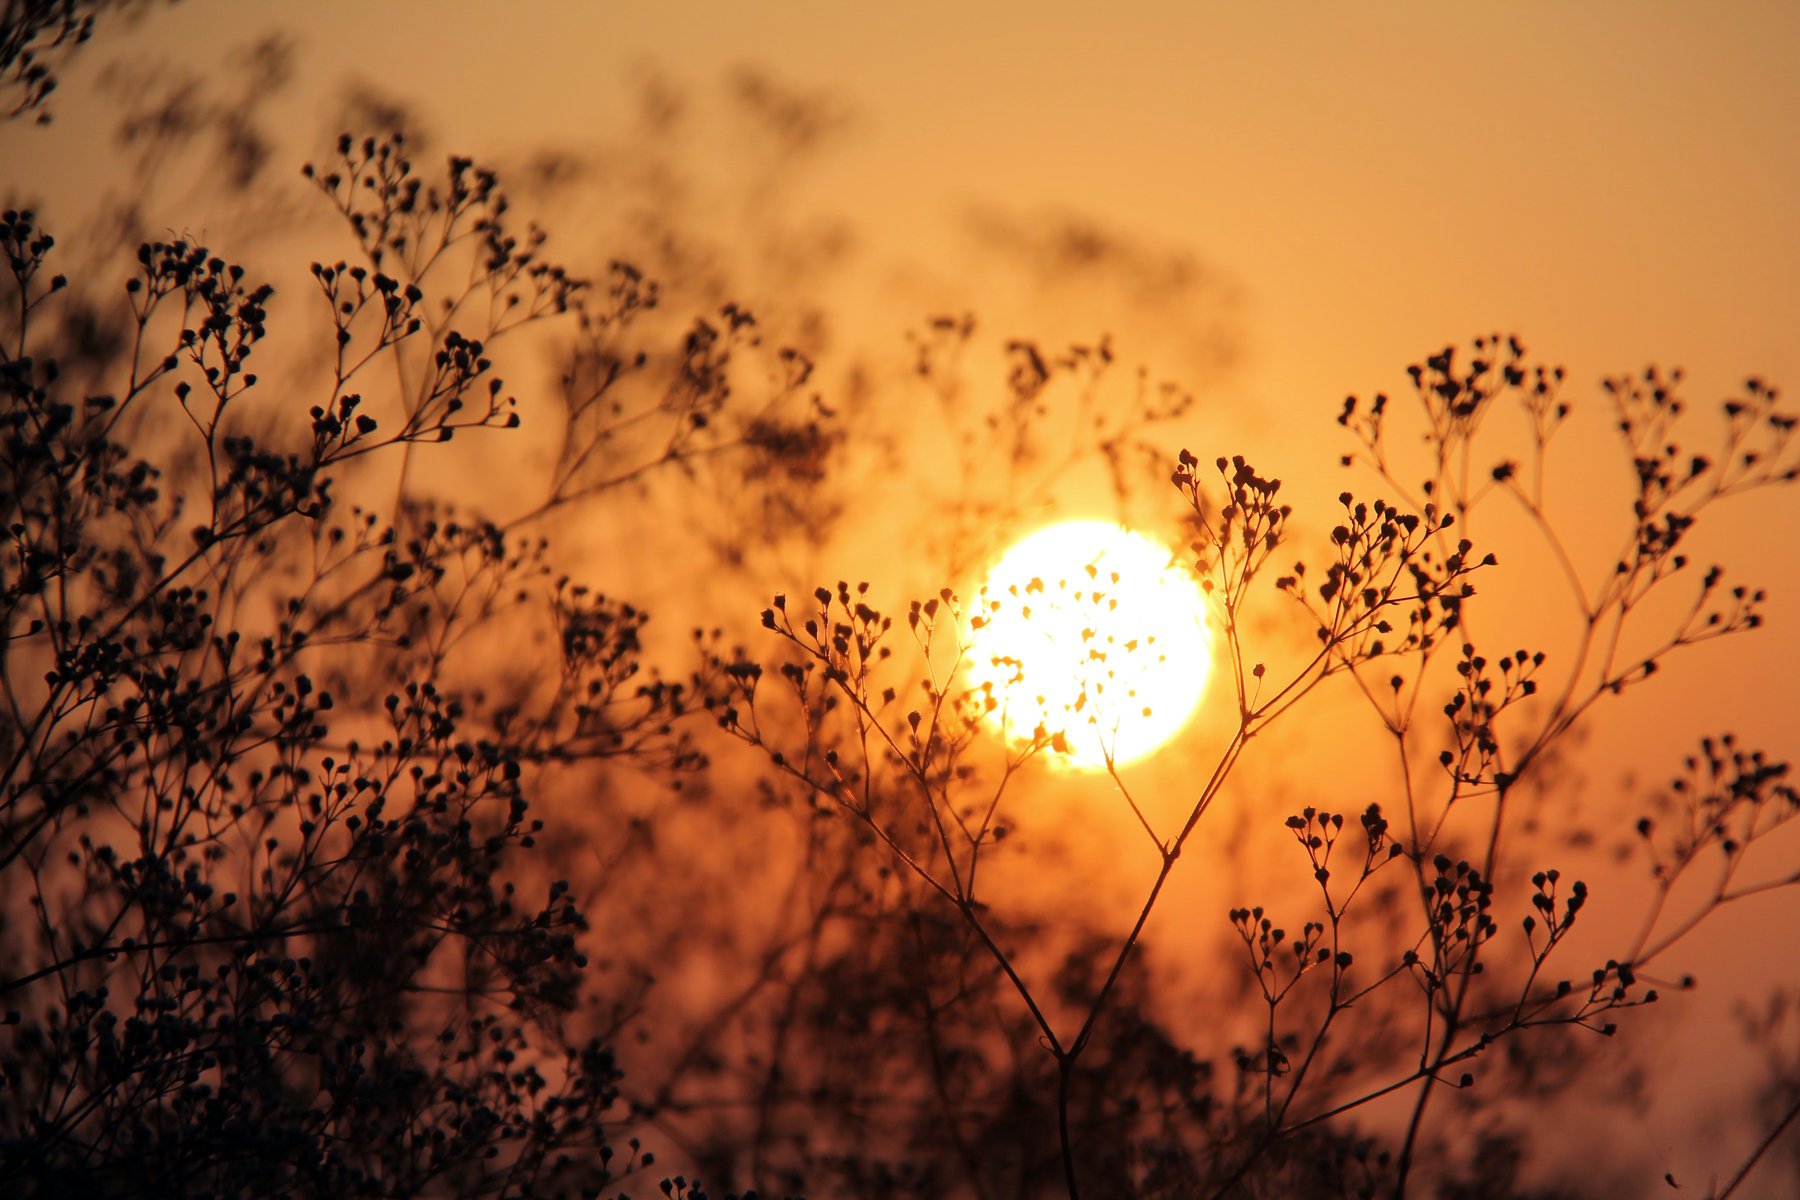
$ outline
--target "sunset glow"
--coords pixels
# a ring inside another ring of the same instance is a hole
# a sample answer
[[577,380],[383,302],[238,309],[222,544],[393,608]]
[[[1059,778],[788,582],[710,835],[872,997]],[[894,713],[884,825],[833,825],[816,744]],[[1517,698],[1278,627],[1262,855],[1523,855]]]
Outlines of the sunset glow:
[[479,1197],[1176,1197],[1800,1200],[1800,705],[1800,69],[1800,2],[1540,4],[576,4],[6,0],[0,23],[0,931],[0,1196]]
[[1064,762],[1091,769],[1140,759],[1164,745],[1186,725],[1200,698],[1211,666],[1202,594],[1194,578],[1165,547],[1140,534],[1104,522],[1084,521],[1051,525],[1012,545],[986,579],[979,627],[973,630],[971,685],[992,688],[995,701],[989,720],[1011,740],[1029,739],[1037,729],[1065,736]]

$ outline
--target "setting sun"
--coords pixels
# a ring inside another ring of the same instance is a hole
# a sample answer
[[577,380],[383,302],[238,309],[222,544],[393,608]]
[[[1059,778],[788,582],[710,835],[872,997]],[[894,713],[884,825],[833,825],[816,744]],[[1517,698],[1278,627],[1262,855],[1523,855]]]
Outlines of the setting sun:
[[1048,526],[1012,545],[989,573],[972,633],[971,680],[974,687],[992,687],[994,703],[989,719],[1010,738],[1029,738],[1038,727],[1066,739],[1067,762],[1092,768],[1141,759],[1165,743],[1187,723],[1202,693],[1211,666],[1203,598],[1194,578],[1167,548],[1140,534],[1100,521],[1077,521]]

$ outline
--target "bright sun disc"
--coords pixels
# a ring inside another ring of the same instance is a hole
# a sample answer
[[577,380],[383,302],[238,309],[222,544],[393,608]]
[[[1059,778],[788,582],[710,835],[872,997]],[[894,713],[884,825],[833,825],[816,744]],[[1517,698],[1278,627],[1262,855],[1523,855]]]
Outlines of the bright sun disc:
[[1014,544],[991,570],[971,630],[970,676],[974,688],[991,687],[994,704],[987,718],[1011,740],[1030,739],[1037,729],[1064,735],[1071,764],[1093,768],[1140,759],[1168,741],[1187,723],[1205,686],[1211,659],[1202,593],[1193,575],[1164,547],[1144,536],[1105,522],[1081,521],[1051,525]]

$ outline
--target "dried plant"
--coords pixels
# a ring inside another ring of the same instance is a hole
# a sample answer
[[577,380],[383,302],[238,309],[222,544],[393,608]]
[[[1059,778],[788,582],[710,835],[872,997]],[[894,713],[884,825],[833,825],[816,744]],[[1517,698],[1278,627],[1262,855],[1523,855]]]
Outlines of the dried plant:
[[[1052,1063],[1063,1187],[1113,1194],[1118,1176],[1084,1170],[1103,1142],[1078,1119],[1080,1066],[1099,1030],[1119,1019],[1117,994],[1172,871],[1256,737],[1339,676],[1349,678],[1395,746],[1396,800],[1347,814],[1310,804],[1286,820],[1316,894],[1297,930],[1260,904],[1228,914],[1265,1017],[1262,1043],[1239,1050],[1234,1133],[1210,1146],[1190,1144],[1180,1194],[1294,1194],[1296,1154],[1313,1153],[1306,1140],[1383,1096],[1411,1093],[1411,1116],[1397,1145],[1370,1158],[1352,1194],[1403,1193],[1425,1139],[1434,1096],[1472,1087],[1499,1045],[1544,1028],[1577,1027],[1611,1036],[1623,1011],[1658,999],[1643,980],[1661,956],[1719,906],[1796,878],[1736,886],[1737,868],[1757,843],[1800,811],[1786,765],[1710,738],[1667,795],[1667,815],[1638,822],[1654,874],[1642,932],[1611,959],[1578,970],[1564,965],[1563,943],[1588,899],[1588,885],[1526,858],[1510,801],[1600,701],[1648,679],[1671,653],[1758,626],[1761,591],[1722,585],[1723,569],[1688,570],[1687,535],[1716,503],[1795,480],[1794,421],[1760,380],[1723,405],[1724,449],[1714,457],[1684,454],[1673,437],[1684,403],[1660,372],[1604,382],[1637,484],[1623,549],[1596,590],[1555,533],[1542,501],[1548,444],[1569,413],[1560,369],[1532,365],[1517,338],[1482,337],[1465,362],[1450,348],[1411,368],[1430,474],[1410,492],[1398,477],[1386,438],[1390,401],[1347,401],[1340,418],[1377,472],[1410,507],[1343,494],[1322,572],[1301,561],[1277,576],[1291,521],[1279,484],[1240,459],[1217,459],[1211,483],[1196,456],[1182,451],[1172,479],[1191,509],[1193,566],[1207,593],[1236,707],[1235,728],[1177,824],[1159,829],[1109,756],[1106,781],[1140,824],[1151,852],[1138,917],[1117,936],[1086,946],[1100,970],[1073,1006],[1057,1007],[1000,934],[1008,901],[981,890],[979,867],[1007,833],[1007,794],[1027,760],[1066,750],[1063,730],[1037,726],[987,771],[971,762],[980,723],[997,705],[991,687],[957,686],[963,659],[978,652],[988,596],[969,606],[949,592],[907,610],[906,629],[931,671],[917,683],[920,705],[900,702],[892,620],[874,608],[867,585],[819,588],[802,612],[780,595],[762,622],[791,652],[774,670],[745,657],[720,665],[727,690],[713,700],[721,724],[798,782],[838,806],[969,930],[1005,979]],[[1477,583],[1500,565],[1459,533],[1488,497],[1507,497],[1527,514],[1569,577],[1578,623],[1572,659],[1554,684],[1546,653],[1516,648],[1491,659],[1476,643]],[[1315,647],[1298,668],[1277,677],[1255,655],[1243,619],[1261,587],[1289,596]],[[1531,429],[1527,469],[1508,459],[1483,470],[1476,435],[1490,408],[1519,404]],[[1671,926],[1661,916],[1676,879],[1707,854],[1724,864],[1709,903]],[[1691,603],[1661,627],[1645,611],[1645,598],[1691,579]],[[1126,1191],[1155,1190],[1147,1170]]]
[[48,99],[60,84],[57,73],[92,38],[97,21],[103,16],[140,7],[143,0],[7,0],[0,14],[0,88],[11,95],[0,103],[10,105],[2,115],[6,118],[32,117],[39,124],[48,124],[52,117]]
[[[748,307],[726,302],[666,332],[663,287],[623,258],[587,275],[550,260],[545,233],[517,220],[497,174],[463,157],[421,173],[403,136],[346,137],[305,177],[349,232],[345,250],[310,267],[325,341],[317,375],[260,379],[275,291],[192,237],[146,241],[103,340],[57,314],[72,293],[33,212],[0,220],[5,557],[0,658],[0,1181],[24,1194],[602,1195],[641,1184],[665,1147],[708,1176],[829,1195],[1349,1196],[1516,1195],[1530,1134],[1466,1118],[1481,1098],[1550,1087],[1582,1031],[1608,1035],[1659,992],[1658,965],[1710,912],[1798,877],[1743,869],[1800,807],[1786,767],[1723,735],[1705,740],[1634,826],[1646,867],[1642,929],[1595,962],[1570,942],[1591,892],[1532,837],[1525,813],[1587,721],[1687,648],[1759,625],[1763,594],[1688,564],[1695,526],[1719,506],[1795,479],[1794,423],[1761,380],[1724,404],[1720,450],[1689,453],[1680,376],[1653,371],[1603,384],[1629,481],[1617,557],[1582,564],[1546,505],[1551,446],[1572,412],[1561,368],[1536,365],[1516,338],[1484,337],[1411,367],[1412,403],[1347,400],[1338,418],[1390,500],[1345,492],[1315,547],[1277,480],[1241,458],[1162,453],[1189,563],[1204,588],[1230,713],[1216,756],[1176,809],[1137,794],[1110,754],[1092,785],[1124,806],[1138,850],[1135,911],[1120,929],[1015,903],[994,878],[1055,849],[1018,801],[1071,732],[1048,722],[994,737],[1005,700],[966,671],[1000,597],[943,591],[897,607],[846,580],[763,610],[766,654],[702,628],[690,666],[661,673],[628,564],[599,580],[564,568],[546,535],[564,519],[625,520],[653,480],[734,498],[745,530],[818,532],[844,513],[834,489],[859,430],[808,352],[772,344]],[[1084,464],[1127,492],[1190,394],[1141,374],[1122,398],[1110,339],[1056,353],[1026,338],[999,341],[999,403],[971,402],[972,317],[936,317],[912,338],[914,381],[951,432],[952,488],[933,508],[953,566],[970,565]],[[1394,763],[1379,800],[1348,805],[1321,779],[1282,821],[1290,871],[1254,882],[1216,925],[1237,1003],[1209,1043],[1167,1016],[1146,931],[1166,914],[1168,885],[1274,724],[1354,694]],[[1482,602],[1502,563],[1473,533],[1479,511],[1503,504],[1536,530],[1570,597],[1568,650],[1549,625],[1514,639]],[[493,437],[545,417],[556,433],[538,489],[496,520],[476,493],[432,500],[423,465],[441,442]],[[495,374],[503,353],[548,349],[560,370],[548,397],[517,400]],[[821,130],[761,82],[741,90],[782,146],[805,149]],[[1771,1134],[1718,1194],[1734,1191],[1795,1120],[1790,1069],[1767,1087]],[[0,47],[31,111],[47,92],[26,41]],[[1482,428],[1497,407],[1516,411],[1526,440],[1507,458]],[[1711,870],[1700,906],[1682,908],[1675,889]],[[658,1181],[663,1195],[704,1198],[684,1174]],[[1392,429],[1422,432],[1424,475]],[[79,342],[82,383],[56,359]]]
[[[407,498],[393,524],[335,497],[356,463],[519,423],[487,354],[513,331],[582,305],[586,285],[540,258],[541,235],[513,236],[495,177],[455,158],[438,186],[415,183],[400,139],[342,139],[339,167],[308,171],[352,226],[362,258],[311,268],[333,323],[335,354],[303,423],[282,425],[250,410],[270,388],[253,370],[274,290],[191,240],[146,242],[123,292],[124,337],[114,393],[72,397],[53,355],[61,275],[46,277],[54,242],[29,211],[7,211],[0,225],[10,291],[0,382],[5,394],[6,526],[0,860],[6,895],[0,1174],[29,1194],[592,1194],[654,1161],[648,1152],[613,1153],[619,1074],[610,1048],[574,1027],[587,985],[586,918],[565,883],[529,869],[543,831],[526,788],[534,763],[627,757],[656,772],[689,772],[704,760],[678,726],[694,685],[657,678],[638,654],[642,613],[566,580],[547,588],[543,545]],[[460,645],[521,605],[549,613],[563,665],[558,685],[502,707],[451,683]],[[411,355],[410,384],[379,405],[350,390],[373,366]],[[435,274],[463,245],[463,287],[440,293]],[[305,388],[277,386],[288,411]]]

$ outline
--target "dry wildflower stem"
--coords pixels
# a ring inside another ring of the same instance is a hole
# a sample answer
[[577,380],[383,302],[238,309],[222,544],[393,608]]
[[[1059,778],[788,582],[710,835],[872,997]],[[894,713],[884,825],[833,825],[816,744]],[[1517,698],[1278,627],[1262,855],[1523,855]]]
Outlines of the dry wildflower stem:
[[[1195,567],[1211,601],[1237,709],[1237,723],[1177,829],[1159,834],[1109,757],[1105,776],[1142,828],[1157,858],[1135,916],[1072,1033],[1060,1029],[989,929],[974,869],[999,825],[1001,797],[1017,770],[1061,745],[1061,731],[1041,728],[1009,749],[996,787],[971,805],[963,793],[977,775],[963,763],[979,721],[997,703],[991,693],[956,692],[956,668],[979,644],[979,621],[966,622],[954,595],[911,606],[908,621],[927,662],[936,639],[967,624],[978,628],[922,686],[929,705],[900,717],[894,688],[885,684],[890,622],[867,599],[867,585],[818,589],[808,615],[795,619],[784,596],[763,614],[763,623],[798,653],[779,670],[806,714],[804,752],[777,751],[758,715],[760,667],[740,659],[726,673],[738,685],[717,703],[722,723],[799,781],[833,798],[928,888],[953,907],[989,951],[1040,1032],[1055,1065],[1063,1185],[1078,1194],[1081,1155],[1070,1130],[1071,1080],[1185,846],[1258,733],[1342,675],[1364,698],[1395,744],[1405,818],[1397,830],[1378,803],[1359,815],[1347,888],[1332,860],[1346,816],[1310,806],[1287,821],[1318,887],[1321,919],[1291,939],[1260,906],[1232,910],[1267,1016],[1265,1047],[1240,1054],[1240,1069],[1262,1076],[1262,1129],[1207,1187],[1229,1194],[1278,1143],[1402,1088],[1417,1087],[1390,1186],[1405,1193],[1432,1097],[1440,1086],[1473,1087],[1471,1067],[1498,1040],[1551,1025],[1613,1032],[1610,1013],[1657,999],[1637,976],[1714,908],[1789,880],[1735,890],[1730,885],[1751,844],[1796,813],[1785,765],[1707,741],[1688,771],[1705,778],[1675,785],[1685,831],[1653,868],[1657,882],[1641,936],[1588,980],[1550,979],[1550,961],[1588,897],[1553,868],[1530,871],[1532,913],[1522,919],[1524,968],[1482,978],[1489,964],[1512,968],[1491,946],[1500,944],[1495,880],[1519,877],[1504,855],[1509,797],[1601,700],[1653,676],[1666,655],[1757,626],[1762,593],[1741,587],[1725,589],[1713,567],[1700,580],[1691,606],[1669,627],[1644,631],[1643,602],[1652,593],[1690,576],[1683,543],[1713,503],[1793,481],[1792,418],[1778,410],[1774,391],[1756,379],[1724,406],[1725,445],[1716,457],[1685,456],[1671,438],[1684,406],[1674,384],[1656,371],[1605,382],[1637,483],[1629,532],[1615,565],[1596,589],[1556,534],[1543,499],[1550,441],[1570,412],[1561,371],[1531,364],[1516,338],[1478,338],[1463,362],[1452,348],[1410,369],[1430,463],[1410,511],[1344,494],[1322,576],[1302,563],[1273,581],[1313,625],[1318,647],[1299,670],[1274,681],[1245,642],[1240,619],[1273,556],[1286,545],[1289,514],[1278,485],[1240,459],[1218,459],[1214,485],[1184,450],[1173,481],[1190,503]],[[1521,649],[1490,659],[1476,645],[1471,612],[1482,572],[1498,569],[1493,554],[1479,554],[1463,532],[1481,503],[1498,494],[1523,508],[1568,579],[1579,623],[1563,679],[1546,696],[1546,654]],[[1302,1089],[1328,1055],[1327,1033],[1405,978],[1417,987],[1416,1065],[1356,1090],[1308,1099]],[[1417,932],[1388,948],[1373,977],[1354,978],[1348,915],[1366,888],[1380,890],[1388,863],[1403,861],[1418,897]],[[1707,846],[1723,849],[1726,869],[1708,907],[1661,931],[1658,917],[1676,878]],[[1507,459],[1482,470],[1475,436],[1490,409],[1506,397],[1524,409],[1531,430],[1529,469]],[[1386,441],[1385,395],[1365,408],[1352,397],[1339,419],[1361,442],[1360,455],[1404,497]],[[1326,972],[1321,1005],[1299,1019],[1311,1027],[1297,1064],[1282,1047],[1285,1005],[1312,971]],[[896,771],[923,810],[931,837],[909,841],[902,824],[914,808],[888,814],[887,772]],[[1423,724],[1426,697],[1443,685],[1433,663],[1450,660],[1446,729]],[[1487,798],[1492,813],[1476,831],[1451,828],[1473,800]],[[1419,751],[1436,741],[1437,783],[1419,766]],[[1655,851],[1655,822],[1639,829]]]
[[[589,306],[587,285],[543,258],[541,233],[515,238],[495,176],[458,157],[439,184],[420,184],[397,137],[340,140],[336,167],[306,170],[351,226],[361,257],[311,268],[330,317],[334,351],[324,380],[270,384],[252,370],[275,290],[187,239],[144,243],[122,292],[116,391],[75,398],[56,361],[54,243],[27,210],[0,217],[8,301],[0,355],[8,542],[0,603],[0,866],[11,897],[1,987],[8,1053],[0,1071],[0,1178],[52,1190],[360,1191],[372,1178],[398,1190],[521,1196],[575,1185],[596,1192],[653,1162],[635,1141],[625,1157],[606,1144],[620,1095],[611,1049],[565,1027],[589,986],[585,917],[565,880],[535,879],[541,831],[526,791],[545,764],[623,760],[653,774],[680,776],[705,764],[680,721],[706,680],[664,681],[642,662],[642,612],[565,579],[547,588],[546,546],[417,500],[400,469],[395,523],[338,502],[332,488],[365,460],[520,423],[488,354],[518,330]],[[542,605],[563,667],[553,688],[501,705],[452,685],[464,645]],[[239,415],[272,390],[303,419],[272,433]],[[675,468],[708,447],[683,442],[647,464]],[[364,395],[383,365],[393,367],[393,392]],[[147,405],[182,414],[166,440]]]

